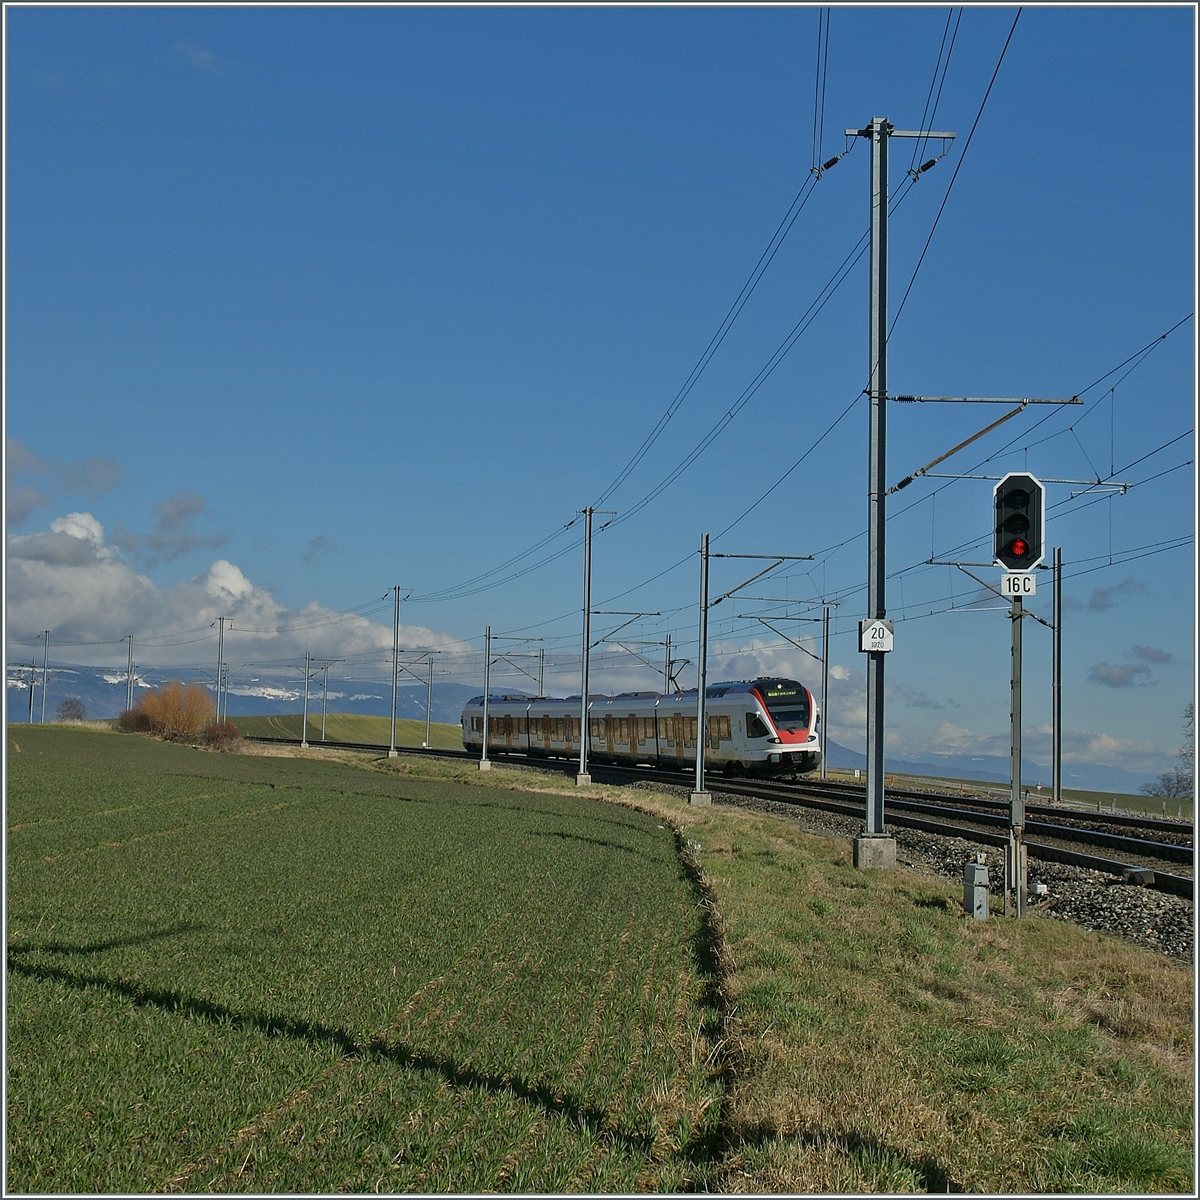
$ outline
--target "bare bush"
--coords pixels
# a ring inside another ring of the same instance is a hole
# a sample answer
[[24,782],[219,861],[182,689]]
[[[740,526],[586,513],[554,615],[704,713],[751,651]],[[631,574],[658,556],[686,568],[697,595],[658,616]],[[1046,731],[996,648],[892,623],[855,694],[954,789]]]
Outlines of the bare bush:
[[205,726],[211,722],[214,709],[213,700],[206,689],[196,684],[184,684],[176,679],[144,694],[139,698],[136,710],[143,714],[149,731],[166,740],[191,742],[197,740]]
[[202,732],[200,739],[201,744],[219,752],[236,753],[242,749],[245,743],[235,725],[229,721],[209,723]]
[[140,707],[123,711],[118,719],[118,728],[125,732],[140,733],[147,733],[151,732],[150,718]]

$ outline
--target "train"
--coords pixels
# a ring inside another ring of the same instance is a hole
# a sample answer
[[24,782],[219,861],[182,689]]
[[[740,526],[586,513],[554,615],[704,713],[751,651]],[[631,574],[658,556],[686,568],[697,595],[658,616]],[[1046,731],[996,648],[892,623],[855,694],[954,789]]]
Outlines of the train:
[[[812,772],[821,763],[820,712],[811,691],[800,682],[782,677],[710,684],[705,688],[706,767],[736,775],[769,776]],[[680,768],[695,763],[697,728],[697,689],[669,693],[627,692],[612,696],[592,695],[589,701],[589,761]],[[488,756],[513,754],[536,758],[573,758],[580,754],[581,697],[545,698],[509,694],[488,697]],[[468,700],[461,717],[463,746],[483,756],[483,695]]]

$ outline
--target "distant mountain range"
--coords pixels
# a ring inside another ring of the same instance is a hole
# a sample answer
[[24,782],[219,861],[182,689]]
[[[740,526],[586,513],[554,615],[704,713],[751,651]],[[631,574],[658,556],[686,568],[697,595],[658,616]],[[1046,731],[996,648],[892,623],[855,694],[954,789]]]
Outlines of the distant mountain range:
[[[125,705],[126,679],[119,669],[79,667],[50,669],[45,706],[46,720],[53,720],[61,702],[69,696],[81,699],[90,718],[118,717]],[[301,712],[303,689],[295,684],[280,684],[270,679],[231,683],[228,701],[228,717]],[[391,682],[335,679],[331,677],[328,698],[330,711],[372,715],[389,715],[391,710]],[[478,686],[435,681],[433,690],[432,721],[457,724],[466,701],[482,691]],[[28,667],[14,682],[14,667],[10,663],[8,687],[9,722],[22,722],[28,715]],[[420,686],[397,687],[397,717],[424,720],[426,713],[427,688]],[[320,713],[322,701],[321,677],[316,676],[309,688],[309,713]],[[42,707],[41,671],[35,677],[34,719],[38,721]]]
[[[54,720],[60,703],[71,696],[81,699],[90,718],[118,717],[125,703],[125,677],[118,669],[75,667],[50,670],[45,707],[46,720]],[[891,754],[886,761],[886,769],[911,774],[1006,783],[1009,779],[1009,759],[1004,756],[932,755],[921,758]],[[301,712],[303,692],[297,687],[260,680],[232,684],[227,708],[233,721],[239,716]],[[388,716],[391,708],[391,689],[388,681],[330,680],[329,711]],[[1063,764],[1064,787],[1132,794],[1149,777],[1119,767],[1073,762]],[[479,686],[435,681],[433,689],[432,721],[457,725],[466,701],[482,692]],[[20,723],[28,717],[28,669],[22,674],[11,664],[7,691],[10,722]],[[397,717],[425,720],[427,690],[425,686],[404,686],[397,688]],[[830,767],[865,770],[865,755],[828,740],[826,747]],[[1023,760],[1023,782],[1031,788],[1040,783],[1045,791],[1051,786],[1051,768],[1046,764]],[[320,676],[314,679],[309,695],[310,714],[320,713],[322,697]],[[34,695],[34,720],[39,719],[42,706],[41,676],[38,672]]]
[[[1002,783],[1010,781],[1010,762],[1008,756],[934,755],[924,759],[890,754],[885,761],[886,770],[907,774]],[[1090,763],[1063,762],[1063,787],[1096,791],[1111,791],[1117,794],[1133,794],[1148,777],[1122,768]],[[828,766],[843,769],[866,769],[866,759],[864,754],[846,748],[833,741],[826,741]],[[1022,784],[1034,789],[1039,783],[1047,793],[1052,786],[1052,769],[1050,765],[1022,759]]]

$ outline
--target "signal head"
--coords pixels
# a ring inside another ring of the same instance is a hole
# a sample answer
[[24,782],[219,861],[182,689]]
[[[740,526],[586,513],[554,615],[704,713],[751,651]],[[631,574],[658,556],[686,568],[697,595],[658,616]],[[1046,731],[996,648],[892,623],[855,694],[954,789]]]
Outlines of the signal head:
[[1029,570],[1037,566],[1044,556],[1045,522],[1044,485],[1034,477],[1023,473],[1010,473],[997,484],[994,493],[994,558],[1011,570]]

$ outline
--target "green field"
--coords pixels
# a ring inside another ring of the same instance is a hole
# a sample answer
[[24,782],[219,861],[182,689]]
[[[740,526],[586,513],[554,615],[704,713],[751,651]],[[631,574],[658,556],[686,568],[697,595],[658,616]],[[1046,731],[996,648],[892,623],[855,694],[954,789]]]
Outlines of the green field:
[[705,1185],[721,1089],[713,1068],[705,935],[696,890],[681,867],[672,830],[655,817],[576,796],[535,795],[320,761],[213,754],[130,735],[41,726],[9,729],[8,834],[7,1191],[37,1191],[640,1191]]
[[[326,738],[332,741],[355,742],[372,745],[391,745],[390,718],[366,715],[329,713],[326,722]],[[243,735],[283,737],[299,739],[303,722],[302,714],[236,717],[231,719]],[[431,723],[430,732],[433,747],[441,749],[463,749],[461,726],[455,724]],[[397,719],[396,740],[398,746],[419,747],[425,740],[426,726],[423,720]],[[313,744],[319,743],[321,734],[321,716],[310,712],[308,724],[308,741]]]
[[910,1192],[1194,1194],[1193,965],[1032,911],[1028,920],[965,918],[958,883],[910,871],[854,871],[847,840],[809,835],[790,819],[605,784],[578,790],[558,777],[452,760],[277,747],[230,756],[75,726],[11,726],[8,735],[8,1191],[653,1191],[691,1189],[788,1194]]

